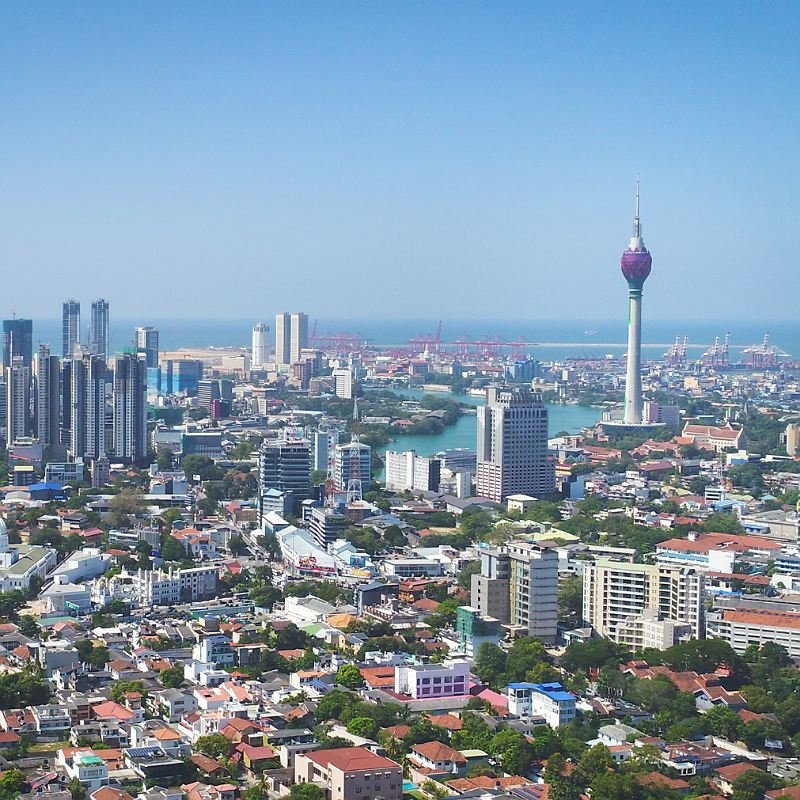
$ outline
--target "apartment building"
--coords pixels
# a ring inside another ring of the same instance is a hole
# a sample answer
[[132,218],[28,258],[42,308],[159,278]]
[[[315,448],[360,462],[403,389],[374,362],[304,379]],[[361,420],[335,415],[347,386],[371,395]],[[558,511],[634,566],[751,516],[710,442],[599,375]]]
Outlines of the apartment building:
[[707,623],[707,637],[724,639],[738,653],[742,653],[751,643],[760,647],[765,643],[770,642],[783,646],[791,658],[796,659],[800,658],[800,612],[741,609],[725,609],[709,613]]
[[550,727],[556,728],[574,721],[576,712],[576,697],[569,692],[558,682],[546,683],[541,684],[520,682],[508,684],[508,708],[510,713],[523,718],[542,717]]
[[403,771],[399,764],[362,747],[350,747],[308,752],[296,755],[294,766],[294,783],[312,783],[323,789],[326,800],[366,800],[382,796],[386,800],[402,800]]
[[547,541],[532,543],[513,541],[502,547],[481,550],[481,573],[472,577],[471,606],[478,610],[481,615],[495,618],[523,629],[526,635],[536,637],[547,643],[555,642],[557,632],[557,620],[558,556],[553,543]]
[[657,564],[635,564],[599,559],[584,568],[584,619],[598,634],[636,650],[649,646],[668,647],[683,637],[702,638],[705,632],[703,599],[704,587],[704,573],[695,569]]

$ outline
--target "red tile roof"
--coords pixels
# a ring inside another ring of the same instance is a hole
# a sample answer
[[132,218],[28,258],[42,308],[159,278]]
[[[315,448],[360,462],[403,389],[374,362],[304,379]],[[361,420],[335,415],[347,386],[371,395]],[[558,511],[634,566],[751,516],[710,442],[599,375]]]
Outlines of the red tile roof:
[[327,768],[333,767],[342,771],[349,772],[379,769],[402,769],[399,764],[385,757],[377,755],[371,751],[360,747],[340,748],[308,752],[305,756],[320,766]]
[[420,744],[413,745],[411,749],[411,756],[417,754],[431,761],[436,762],[448,761],[456,763],[466,763],[466,758],[459,752],[440,742],[433,741]]

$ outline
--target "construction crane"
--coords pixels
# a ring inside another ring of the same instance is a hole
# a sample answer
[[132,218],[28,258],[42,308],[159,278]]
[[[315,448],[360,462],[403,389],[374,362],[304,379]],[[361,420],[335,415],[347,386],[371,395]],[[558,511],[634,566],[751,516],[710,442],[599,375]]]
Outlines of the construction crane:
[[769,332],[765,332],[763,341],[759,344],[755,344],[745,348],[743,352],[750,356],[750,364],[753,369],[767,369],[776,368],[780,359],[789,357],[788,353],[777,347],[769,343]]
[[440,348],[443,322],[440,320],[435,334],[430,335],[426,334],[420,334],[411,338],[408,343],[413,347],[411,348],[422,352],[427,351],[430,353],[438,353]]

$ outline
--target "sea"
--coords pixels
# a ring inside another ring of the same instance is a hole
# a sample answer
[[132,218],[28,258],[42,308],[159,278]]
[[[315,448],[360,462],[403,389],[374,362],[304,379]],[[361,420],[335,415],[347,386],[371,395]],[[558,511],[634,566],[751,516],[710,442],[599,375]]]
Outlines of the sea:
[[[558,319],[495,319],[456,318],[443,320],[441,342],[487,339],[498,341],[525,341],[525,351],[543,361],[555,361],[567,358],[601,358],[607,355],[620,357],[626,351],[627,320]],[[677,337],[688,339],[687,355],[690,359],[698,357],[719,337],[721,342],[729,333],[731,361],[739,360],[748,346],[761,343],[766,332],[772,344],[796,359],[800,358],[800,321],[768,320],[757,322],[746,320],[709,321],[702,319],[668,321],[648,320],[645,309],[642,332],[643,358],[659,358]],[[153,325],[160,331],[160,349],[220,347],[249,347],[254,319],[209,318],[205,317],[178,319],[119,319],[114,317],[112,308],[110,331],[112,352],[120,351],[131,346],[134,326]],[[311,322],[320,337],[346,332],[362,337],[375,346],[404,346],[414,337],[434,335],[439,323],[437,319],[321,319]],[[34,342],[50,343],[55,352],[60,352],[61,320],[34,319]],[[272,327],[272,314],[265,314],[263,318]]]

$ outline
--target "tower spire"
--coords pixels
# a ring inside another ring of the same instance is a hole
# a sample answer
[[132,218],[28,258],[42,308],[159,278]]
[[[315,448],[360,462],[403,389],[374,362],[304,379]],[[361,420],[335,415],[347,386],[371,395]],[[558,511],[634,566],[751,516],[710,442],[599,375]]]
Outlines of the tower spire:
[[640,214],[640,182],[639,177],[637,174],[635,193],[635,214],[633,230],[633,235],[630,242],[629,249],[635,251],[642,251],[644,247],[642,236],[642,232]]

